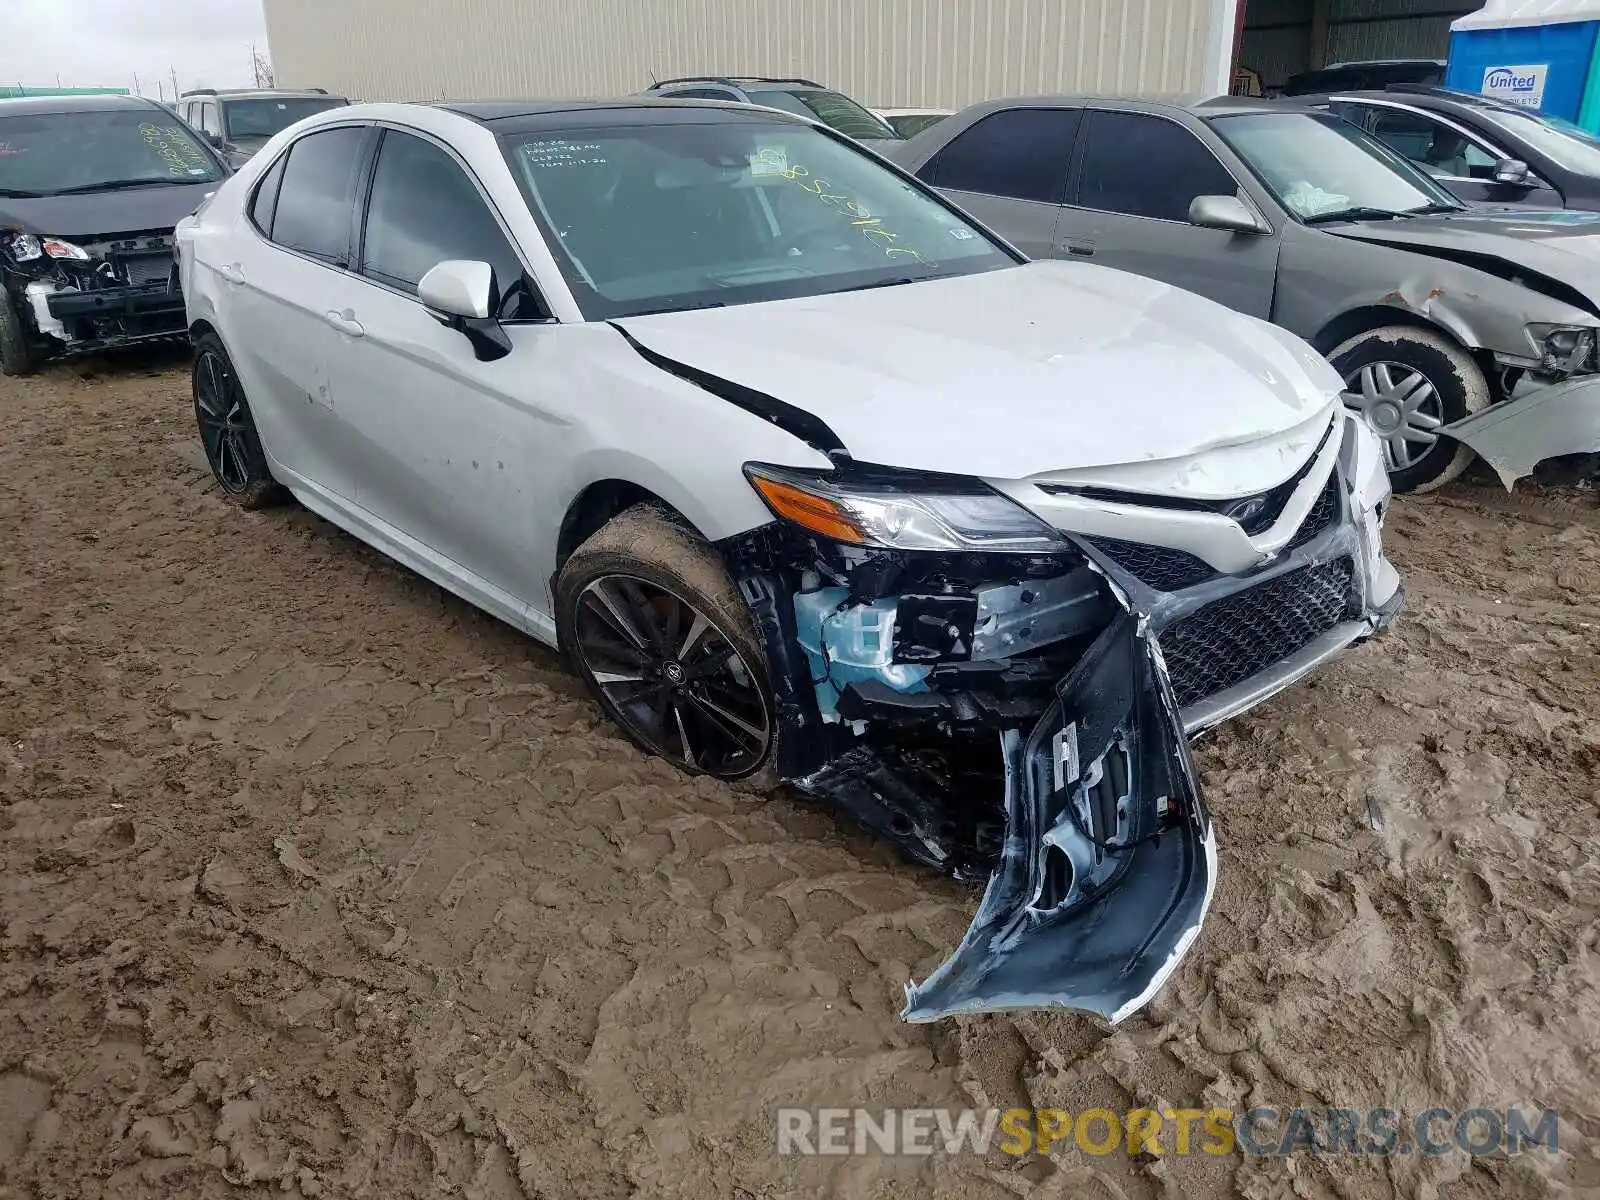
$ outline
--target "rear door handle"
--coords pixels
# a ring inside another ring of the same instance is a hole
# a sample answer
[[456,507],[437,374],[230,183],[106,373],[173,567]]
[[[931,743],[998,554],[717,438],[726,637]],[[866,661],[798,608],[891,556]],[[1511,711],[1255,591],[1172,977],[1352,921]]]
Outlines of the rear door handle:
[[245,276],[242,267],[235,262],[221,266],[218,272],[227,283],[239,286],[245,282]]
[[325,313],[324,319],[330,326],[339,332],[351,337],[360,337],[364,335],[364,326],[354,318],[353,312],[347,310],[343,312],[330,311]]
[[1064,247],[1069,255],[1079,257],[1092,257],[1096,251],[1092,244],[1074,243],[1067,243]]

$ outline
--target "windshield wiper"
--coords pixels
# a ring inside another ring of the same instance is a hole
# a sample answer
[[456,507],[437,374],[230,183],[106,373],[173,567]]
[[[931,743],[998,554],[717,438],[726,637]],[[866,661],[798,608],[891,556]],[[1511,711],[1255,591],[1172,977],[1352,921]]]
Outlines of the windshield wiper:
[[1432,201],[1420,207],[1406,210],[1398,215],[1409,217],[1449,212],[1458,212],[1467,211],[1467,206],[1462,204],[1454,204]]
[[0,188],[0,198],[41,198],[49,194],[36,191],[17,189]]
[[677,304],[626,313],[620,319],[653,315],[658,315],[684,311],[722,307],[727,305],[722,301],[708,301],[688,304]]
[[898,277],[836,289],[836,292],[847,292],[905,285],[946,277],[945,273],[936,273],[927,275]]
[[1308,225],[1339,221],[1388,220],[1409,214],[1379,208],[1364,206],[1354,206],[1330,212],[1317,213],[1311,216],[1301,218],[1303,224]]
[[162,185],[207,182],[198,178],[153,177],[118,179],[74,186],[55,190],[47,195],[59,196],[63,195],[105,191],[109,191]]

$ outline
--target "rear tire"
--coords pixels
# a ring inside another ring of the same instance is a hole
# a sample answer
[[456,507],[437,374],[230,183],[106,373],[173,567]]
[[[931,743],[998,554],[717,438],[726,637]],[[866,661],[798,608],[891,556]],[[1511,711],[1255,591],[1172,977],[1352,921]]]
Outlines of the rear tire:
[[751,613],[717,554],[702,538],[656,506],[641,503],[618,515],[579,546],[563,565],[556,580],[555,601],[558,641],[574,671],[584,680],[607,715],[644,751],[664,758],[686,772],[713,776],[747,791],[762,792],[778,787],[778,722],[766,659]]
[[1477,364],[1459,345],[1438,332],[1410,326],[1390,326],[1369,331],[1343,342],[1328,357],[1345,382],[1345,405],[1368,423],[1382,442],[1393,491],[1425,493],[1451,482],[1463,473],[1475,456],[1468,446],[1432,431],[1486,408],[1490,402],[1489,386]]
[[17,377],[29,375],[36,369],[37,361],[29,342],[27,330],[11,299],[4,291],[0,291],[0,374]]
[[215,333],[207,332],[196,339],[192,379],[196,419],[207,460],[213,475],[228,501],[241,509],[251,511],[282,502],[288,494],[273,478],[244,392],[222,341]]

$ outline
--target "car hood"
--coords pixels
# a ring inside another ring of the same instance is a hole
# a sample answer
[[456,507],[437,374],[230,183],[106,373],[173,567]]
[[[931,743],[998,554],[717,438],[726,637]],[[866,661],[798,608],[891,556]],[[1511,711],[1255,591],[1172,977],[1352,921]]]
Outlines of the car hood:
[[1325,226],[1324,231],[1339,236],[1426,253],[1434,251],[1469,263],[1472,256],[1491,257],[1560,282],[1580,291],[1592,304],[1600,305],[1600,212],[1574,211],[1472,210],[1461,213]]
[[208,194],[223,185],[221,179],[202,183],[152,186],[104,192],[33,198],[0,198],[0,227],[75,241],[101,240],[111,235],[159,230],[171,231],[181,219],[194,211]]
[[1263,451],[1252,463],[1239,454],[1241,491],[1282,481],[1300,465],[1283,459],[1283,440],[1301,426],[1293,443],[1303,459],[1305,422],[1335,402],[1341,384],[1323,360],[1294,336],[1180,289],[1127,273],[1088,265],[1039,262],[975,275],[831,295],[615,320],[644,351],[810,413],[831,428],[852,458],[874,464],[999,479],[1018,479],[1121,464],[1180,463],[1205,450],[1259,443]]

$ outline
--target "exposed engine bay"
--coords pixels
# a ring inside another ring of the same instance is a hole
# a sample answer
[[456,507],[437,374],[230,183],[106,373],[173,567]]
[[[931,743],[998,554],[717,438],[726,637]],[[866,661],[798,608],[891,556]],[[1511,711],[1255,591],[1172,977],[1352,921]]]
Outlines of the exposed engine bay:
[[[1072,534],[1048,553],[967,553],[879,549],[830,539],[788,521],[765,526],[720,545],[764,636],[778,707],[781,775],[800,791],[835,803],[922,863],[968,879],[990,879],[976,918],[958,950],[929,979],[908,989],[906,1019],[929,1020],[963,1011],[1059,1004],[1093,1011],[1114,1022],[1145,1004],[1197,936],[1214,883],[1216,846],[1187,743],[1189,736],[1254,704],[1391,620],[1402,603],[1396,580],[1379,583],[1382,609],[1372,606],[1375,571],[1389,569],[1376,548],[1382,513],[1357,497],[1354,424],[1336,415],[1317,451],[1289,481],[1236,511],[1250,531],[1281,530],[1284,546],[1254,569],[1227,574],[1181,549]],[[873,487],[871,468],[853,469]]]
[[0,277],[36,351],[43,356],[78,355],[150,341],[185,337],[187,329],[170,232],[148,231],[75,242],[23,232],[0,233]]

